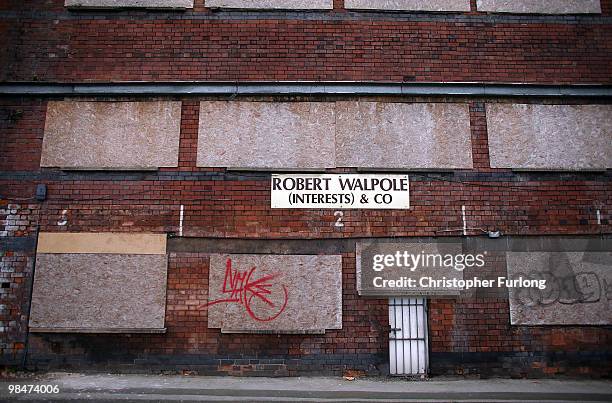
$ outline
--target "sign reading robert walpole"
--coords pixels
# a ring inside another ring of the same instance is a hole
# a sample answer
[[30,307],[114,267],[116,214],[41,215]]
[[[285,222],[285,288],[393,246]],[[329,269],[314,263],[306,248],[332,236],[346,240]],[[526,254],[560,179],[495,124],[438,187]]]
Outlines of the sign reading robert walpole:
[[273,174],[271,184],[271,208],[304,209],[308,208],[321,209],[409,209],[409,179],[407,175],[348,174]]

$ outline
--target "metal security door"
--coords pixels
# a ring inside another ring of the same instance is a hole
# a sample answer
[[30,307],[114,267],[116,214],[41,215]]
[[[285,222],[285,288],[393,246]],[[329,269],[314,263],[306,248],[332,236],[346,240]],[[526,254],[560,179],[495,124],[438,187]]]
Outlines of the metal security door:
[[427,374],[428,368],[427,311],[425,298],[419,297],[414,298],[402,297],[389,298],[389,323],[391,328],[389,338],[390,370],[391,375],[412,375]]

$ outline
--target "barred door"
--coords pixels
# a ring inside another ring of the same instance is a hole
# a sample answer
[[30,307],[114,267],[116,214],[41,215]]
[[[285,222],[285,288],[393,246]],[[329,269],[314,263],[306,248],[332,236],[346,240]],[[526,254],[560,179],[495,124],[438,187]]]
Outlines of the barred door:
[[413,375],[426,374],[428,370],[428,352],[427,319],[426,299],[421,297],[395,297],[389,299],[389,314],[390,332],[389,339],[390,371],[391,375]]

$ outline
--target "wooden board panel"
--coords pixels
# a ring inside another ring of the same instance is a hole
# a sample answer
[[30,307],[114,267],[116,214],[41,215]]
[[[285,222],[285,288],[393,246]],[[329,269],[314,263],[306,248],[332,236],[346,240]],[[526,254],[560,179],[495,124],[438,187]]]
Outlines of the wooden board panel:
[[167,255],[83,254],[39,254],[37,257],[29,327],[32,332],[76,332],[99,333],[141,332],[159,332],[164,330],[167,278]]
[[69,169],[155,169],[161,167],[174,167],[178,165],[178,155],[181,115],[181,102],[160,101],[150,102],[112,102],[52,101],[48,103],[41,161],[41,167],[57,167]]
[[158,254],[165,255],[167,236],[162,234],[118,233],[43,233],[39,234],[37,249],[37,253],[86,253],[125,254]]
[[338,255],[326,256],[294,255],[211,255],[209,277],[208,328],[220,328],[222,332],[259,333],[322,333],[327,329],[342,329],[342,257]]

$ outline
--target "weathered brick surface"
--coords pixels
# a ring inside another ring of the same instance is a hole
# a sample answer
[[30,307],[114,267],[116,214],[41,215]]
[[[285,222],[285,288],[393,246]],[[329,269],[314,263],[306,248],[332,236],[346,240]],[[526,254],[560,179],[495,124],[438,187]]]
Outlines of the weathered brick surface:
[[[612,198],[612,183],[609,179],[605,181],[532,181],[527,183],[472,181],[457,184],[453,180],[423,179],[414,174],[411,184],[411,211],[345,211],[343,221],[345,225],[341,231],[335,228],[333,211],[321,210],[274,210],[270,209],[269,176],[264,174],[254,179],[240,180],[221,174],[210,177],[200,176],[184,180],[171,180],[153,175],[147,180],[48,180],[49,199],[45,205],[40,224],[43,231],[130,231],[178,232],[180,204],[185,205],[184,234],[188,236],[267,238],[300,238],[384,236],[437,236],[439,231],[461,227],[461,206],[466,205],[466,216],[469,227],[501,230],[505,234],[525,235],[550,234],[591,234],[610,230],[608,207]],[[605,224],[597,225],[596,210],[600,205]],[[12,186],[12,182],[2,182],[4,186]],[[488,203],[482,203],[482,198],[486,198]]]
[[[3,190],[0,194],[4,199],[32,197],[37,183],[47,183],[49,199],[44,203],[40,224],[42,231],[177,231],[180,204],[185,206],[184,230],[186,235],[199,236],[253,237],[266,238],[283,237],[420,236],[436,236],[440,230],[460,227],[461,206],[466,205],[468,226],[502,230],[506,234],[593,234],[610,230],[611,178],[609,173],[590,174],[518,173],[489,167],[484,101],[472,101],[470,107],[473,154],[476,169],[461,173],[432,174],[416,173],[411,176],[412,209],[408,211],[346,211],[344,218],[344,227],[341,231],[333,226],[333,212],[322,210],[270,210],[269,173],[226,172],[223,168],[195,168],[198,119],[198,101],[186,99],[183,105],[179,163],[179,168],[165,168],[156,173],[72,173],[38,168],[43,133],[45,103],[38,100],[3,99],[2,103],[3,117],[3,158],[1,163],[5,173],[1,176]],[[602,225],[597,225],[597,209],[601,212]]]
[[388,315],[385,301],[357,299],[355,285],[354,254],[343,254],[343,305],[344,325],[342,330],[327,331],[325,335],[269,335],[221,334],[219,329],[208,329],[206,312],[197,307],[207,301],[209,255],[194,253],[172,253],[169,262],[166,323],[167,333],[163,335],[31,335],[30,365],[42,368],[66,365],[76,367],[87,365],[99,368],[113,366],[136,370],[160,371],[164,369],[191,370],[206,374],[257,375],[294,375],[298,373],[341,373],[347,369],[357,369],[374,373],[385,372],[381,366],[386,362],[385,349],[388,342]]
[[[454,15],[422,13],[351,13],[343,9],[343,0],[334,0],[334,11],[309,13],[285,12],[213,12],[204,7],[204,0],[195,0],[195,9],[186,12],[96,11],[66,11],[62,1],[7,0],[0,5],[0,80],[45,82],[215,80],[467,81],[555,83],[612,83],[612,0],[602,0],[602,16],[533,16],[489,15],[475,11]],[[196,167],[199,98],[183,97],[179,167],[155,172],[65,172],[39,168],[47,99],[3,97],[0,101],[0,285],[0,340],[2,364],[20,364],[25,346],[27,315],[36,230],[66,231],[178,232],[180,204],[185,206],[184,235],[238,238],[290,238],[295,239],[449,235],[438,231],[461,228],[461,206],[466,206],[468,227],[500,230],[513,235],[596,234],[612,232],[612,177],[609,173],[520,173],[490,168],[485,103],[508,100],[469,99],[474,169],[468,172],[411,174],[411,211],[345,211],[342,230],[334,226],[333,210],[270,210],[269,173],[246,173]],[[182,253],[170,256],[166,321],[168,332],[163,335],[30,335],[28,362],[31,367],[91,368],[132,371],[190,370],[210,374],[255,375],[291,375],[301,373],[340,373],[348,368],[383,374],[388,360],[387,301],[360,298],[356,295],[354,254],[343,254],[343,329],[320,335],[227,335],[207,327],[206,312],[194,308],[207,298],[208,259],[206,254]],[[451,299],[430,299],[429,318],[432,373],[518,376],[581,375],[610,375],[612,328],[583,326],[510,326],[507,296],[492,292]],[[32,197],[39,182],[48,185],[48,200],[37,203]],[[503,269],[499,260],[487,272],[491,277]],[[544,103],[558,103],[564,100],[539,99]],[[596,222],[596,210],[601,211],[601,225]]]
[[[34,244],[39,206],[32,200],[18,195],[28,193],[30,186],[24,183],[17,183],[13,186],[0,186],[0,212],[0,365],[21,363],[25,348],[32,273],[34,266]],[[8,202],[7,197],[11,197],[14,202]],[[12,193],[7,194],[5,189]]]
[[[0,5],[0,10],[14,10],[33,11],[37,10],[54,11],[65,11],[65,0],[50,0],[46,1],[41,5],[40,1],[36,0],[5,0]],[[603,15],[609,15],[612,11],[612,0],[600,0]],[[208,11],[204,5],[206,0],[194,0],[194,13],[200,13]],[[344,11],[344,0],[334,0],[334,11],[339,12]],[[476,0],[470,0],[471,8],[471,12],[466,14],[478,14],[476,8]],[[177,12],[178,15],[191,13],[189,12]]]
[[18,363],[22,360],[25,347],[28,315],[27,311],[30,292],[30,280],[33,267],[34,257],[31,252],[4,250],[0,252],[0,365]]
[[[32,265],[33,248],[15,253],[7,240],[33,238],[37,226],[43,231],[73,231],[178,232],[180,204],[185,205],[184,234],[194,236],[240,238],[290,238],[295,239],[449,235],[438,231],[461,228],[461,206],[466,205],[468,227],[494,229],[513,235],[566,234],[594,234],[611,232],[612,179],[609,173],[590,174],[518,173],[489,167],[484,99],[469,102],[475,170],[463,173],[411,174],[411,209],[407,211],[345,211],[342,230],[334,226],[334,212],[322,210],[270,210],[269,172],[228,172],[224,169],[195,168],[199,100],[186,98],[183,103],[179,167],[152,172],[64,172],[38,168],[45,109],[45,101],[7,98],[2,101],[4,159],[0,179],[2,202],[3,277],[10,286],[2,295],[2,346],[4,362],[21,363]],[[119,368],[127,370],[194,370],[204,373],[287,375],[301,373],[339,373],[346,369],[357,369],[373,373],[384,372],[387,359],[387,301],[357,298],[355,288],[354,255],[344,255],[343,329],[320,336],[223,335],[207,326],[206,311],[195,311],[195,306],[207,299],[208,263],[207,255],[179,254],[170,257],[167,319],[167,335],[31,335],[29,362],[32,366]],[[557,374],[606,375],[611,333],[609,327],[510,327],[507,296],[495,292],[470,295],[457,300],[431,300],[430,309],[431,373],[472,373],[521,376],[544,376]],[[37,183],[48,185],[48,199],[41,204],[32,199]],[[493,264],[488,275],[496,275],[504,266]],[[598,208],[602,218],[601,226],[595,221]]]
[[260,19],[256,15],[232,14],[225,19],[212,18],[209,13],[183,20],[172,14],[163,19],[144,14],[129,15],[119,14],[98,18],[89,13],[63,13],[55,19],[45,14],[28,17],[10,17],[0,28],[6,39],[0,51],[0,79],[23,81],[73,81],[178,80],[298,80],[399,81],[473,81],[563,83],[611,83],[612,35],[608,21],[602,17],[588,17],[583,24],[576,24],[573,16],[550,23],[546,18],[534,21],[488,16],[453,18],[427,15],[406,20],[396,16],[375,15],[374,19],[343,18],[342,12],[333,19],[326,15],[321,20],[304,18],[300,13],[290,19],[276,14]]
[[[610,359],[612,355],[612,332],[610,327],[546,326],[511,326],[508,298],[504,290],[494,289],[477,289],[458,298],[431,300],[429,312],[431,367],[432,374],[469,375],[477,374],[491,376],[534,377],[558,375],[579,376],[583,375],[608,376],[612,370]],[[486,259],[488,263],[482,270],[467,269],[464,274],[467,279],[476,276],[485,279],[495,279],[499,276],[506,276],[505,259],[503,253],[489,253]]]
[[41,100],[35,101],[16,98],[12,99],[0,99],[0,147],[2,151],[0,155],[0,171],[38,170],[40,166],[40,156],[44,131],[44,119],[47,103]]

